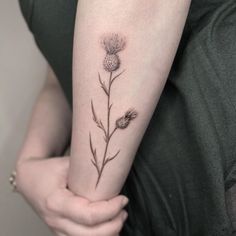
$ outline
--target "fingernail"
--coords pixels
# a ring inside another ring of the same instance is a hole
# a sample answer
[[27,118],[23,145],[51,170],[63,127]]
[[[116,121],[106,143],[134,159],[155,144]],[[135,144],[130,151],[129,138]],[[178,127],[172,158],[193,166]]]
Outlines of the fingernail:
[[127,197],[124,197],[122,201],[122,205],[125,206],[128,204],[129,200]]

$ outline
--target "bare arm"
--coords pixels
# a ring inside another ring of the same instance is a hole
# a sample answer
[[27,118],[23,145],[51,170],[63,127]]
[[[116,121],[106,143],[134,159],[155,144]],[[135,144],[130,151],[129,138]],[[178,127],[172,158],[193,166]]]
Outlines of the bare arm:
[[69,141],[71,133],[72,115],[70,108],[65,98],[65,96],[52,70],[49,68],[47,79],[43,88],[38,98],[33,110],[30,123],[28,127],[28,131],[23,145],[19,154],[18,163],[20,163],[26,159],[38,157],[50,157],[56,155],[61,155]]
[[23,146],[19,154],[16,179],[17,189],[56,235],[98,235],[96,234],[105,235],[105,232],[118,232],[121,228],[126,214],[123,208],[127,203],[127,199],[121,195],[108,201],[104,201],[94,204],[86,199],[76,196],[72,192],[67,189],[67,179],[69,163],[69,157],[60,157],[69,140],[71,129],[71,111],[54,73],[50,70],[45,85],[38,98],[33,111],[27,135]]
[[136,0],[118,1],[80,0],[78,5],[74,41],[73,88],[73,122],[71,160],[69,182],[70,189],[81,196],[94,200],[108,199],[118,194],[128,174],[138,147],[158,101],[166,81],[180,40],[191,0]]

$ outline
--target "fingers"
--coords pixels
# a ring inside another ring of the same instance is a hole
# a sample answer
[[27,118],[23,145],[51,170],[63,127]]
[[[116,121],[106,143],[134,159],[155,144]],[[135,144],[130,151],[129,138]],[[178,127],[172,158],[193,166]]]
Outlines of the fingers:
[[91,227],[78,224],[72,222],[67,219],[62,219],[62,218],[55,220],[55,219],[48,222],[49,226],[61,233],[57,236],[62,236],[66,235],[73,236],[103,236],[113,236],[118,235],[122,228],[125,220],[127,219],[127,213],[123,210],[113,219],[105,223]]
[[83,225],[92,226],[108,221],[118,215],[128,202],[128,199],[125,197],[120,195],[110,200],[97,202],[92,203],[85,199],[74,195],[68,191],[63,193],[52,196],[48,199],[47,204],[48,208],[57,214],[73,221],[76,223]]
[[92,224],[98,224],[102,222],[108,221],[108,220],[112,219],[119,214],[122,209],[128,204],[128,198],[127,198],[123,196],[119,196],[107,201],[103,201],[91,203],[89,206],[90,210],[90,212],[89,216]]

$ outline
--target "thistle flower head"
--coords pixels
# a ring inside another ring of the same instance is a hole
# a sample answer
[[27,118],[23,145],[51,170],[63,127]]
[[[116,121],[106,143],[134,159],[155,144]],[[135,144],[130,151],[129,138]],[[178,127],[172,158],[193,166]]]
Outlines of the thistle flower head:
[[122,129],[126,129],[124,128],[128,127],[129,124],[131,120],[135,119],[137,116],[137,112],[135,110],[131,109],[127,111],[124,116],[121,117],[116,120],[116,128]]
[[108,72],[112,72],[117,70],[118,68],[119,70],[120,64],[120,60],[118,55],[116,54],[107,54],[104,59],[103,64],[104,69]]
[[126,45],[126,42],[124,37],[121,37],[117,34],[111,33],[113,34],[106,35],[103,37],[102,42],[102,46],[108,55],[109,54],[116,54],[124,49]]

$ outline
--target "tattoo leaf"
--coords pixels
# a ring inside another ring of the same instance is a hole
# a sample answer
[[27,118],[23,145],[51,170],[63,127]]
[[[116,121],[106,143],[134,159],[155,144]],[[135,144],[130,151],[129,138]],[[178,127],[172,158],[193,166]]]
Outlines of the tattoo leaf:
[[110,111],[111,109],[113,104],[110,104],[109,109]]
[[104,132],[105,136],[107,136],[107,133],[105,128],[101,120],[98,120],[97,116],[95,112],[94,106],[92,100],[91,101],[91,108],[93,116],[93,119],[97,126]]
[[120,150],[118,151],[117,152],[114,156],[107,158],[104,164],[106,164],[110,161],[116,158],[117,156],[120,152]]
[[93,148],[91,134],[89,133],[90,148],[91,152],[93,156],[93,159],[91,159],[92,164],[96,167],[98,174],[100,173],[98,162],[97,157],[96,150],[97,149]]
[[91,134],[89,134],[90,145],[90,149],[93,155],[95,161],[97,161],[96,156],[96,149],[93,148],[92,141]]
[[99,72],[98,74],[99,80],[101,87],[107,96],[109,95],[109,93],[104,81],[101,80],[101,77]]
[[94,160],[92,158],[91,160],[92,163],[96,168],[96,164]]
[[115,77],[111,80],[111,84],[121,75],[126,71],[124,69],[123,71],[118,74],[119,75],[113,76]]

